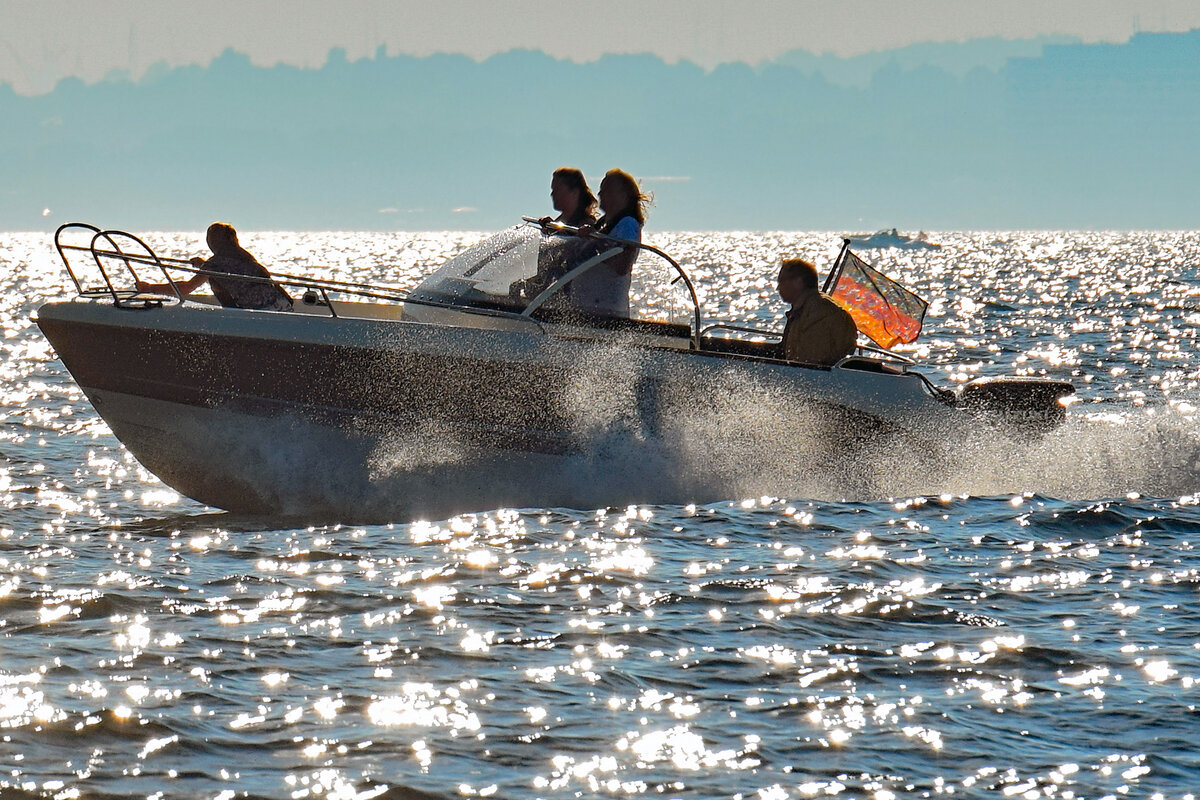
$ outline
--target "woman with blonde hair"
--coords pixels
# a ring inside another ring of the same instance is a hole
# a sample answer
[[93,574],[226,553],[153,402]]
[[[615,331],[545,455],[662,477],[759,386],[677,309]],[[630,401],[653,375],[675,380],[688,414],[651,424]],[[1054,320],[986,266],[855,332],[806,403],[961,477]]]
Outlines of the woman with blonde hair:
[[[599,204],[604,216],[593,226],[585,226],[581,231],[581,235],[600,233],[612,238],[639,244],[650,198],[640,190],[636,180],[628,173],[619,169],[611,169],[606,174],[599,188]],[[590,270],[574,281],[571,290],[572,304],[581,310],[604,315],[629,318],[629,293],[632,268],[639,252],[636,246],[625,247],[625,252]]]

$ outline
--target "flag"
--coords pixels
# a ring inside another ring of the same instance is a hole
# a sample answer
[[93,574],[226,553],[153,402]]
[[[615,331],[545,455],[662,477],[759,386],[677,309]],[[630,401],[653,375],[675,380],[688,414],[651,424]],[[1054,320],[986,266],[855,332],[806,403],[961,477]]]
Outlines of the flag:
[[919,336],[928,304],[895,281],[884,275],[846,249],[843,255],[841,268],[829,296],[850,314],[859,330],[882,348],[888,349],[900,343],[912,343]]

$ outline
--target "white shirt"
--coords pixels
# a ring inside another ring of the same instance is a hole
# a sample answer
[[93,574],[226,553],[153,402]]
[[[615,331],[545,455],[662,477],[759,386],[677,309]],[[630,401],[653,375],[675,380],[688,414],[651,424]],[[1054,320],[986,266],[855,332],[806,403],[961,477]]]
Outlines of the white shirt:
[[[632,269],[619,274],[618,269],[628,263],[628,259],[636,257],[636,251],[628,255],[616,254],[603,263],[592,268],[572,282],[570,293],[572,306],[583,311],[607,316],[629,318],[629,296]],[[641,227],[633,217],[627,216],[618,221],[610,233],[612,237],[641,243]],[[605,242],[605,249],[616,243]]]

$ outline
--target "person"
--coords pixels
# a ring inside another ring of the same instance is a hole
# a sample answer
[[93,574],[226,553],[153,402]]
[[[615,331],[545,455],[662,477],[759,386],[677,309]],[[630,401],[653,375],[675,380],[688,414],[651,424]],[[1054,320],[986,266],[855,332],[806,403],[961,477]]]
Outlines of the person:
[[[213,254],[208,260],[196,256],[189,261],[196,269],[215,274],[197,274],[188,280],[158,284],[138,280],[136,284],[138,292],[188,295],[207,282],[218,301],[225,307],[264,310],[292,311],[293,301],[280,285],[271,279],[270,273],[247,251],[239,245],[235,229],[226,223],[214,222],[207,230],[206,241]],[[243,276],[262,280],[246,280],[235,276]]]
[[[571,303],[576,309],[607,316],[629,318],[629,295],[632,268],[638,254],[638,247],[625,247],[624,252],[589,270],[573,281],[570,290]],[[589,236],[597,232],[613,238],[640,243],[649,197],[641,191],[636,181],[630,174],[619,169],[613,169],[606,173],[599,190],[599,205],[603,215],[594,226],[584,224],[580,231],[580,236]],[[602,240],[600,245],[605,246],[611,242]]]
[[[553,172],[550,192],[553,208],[561,213],[553,221],[577,228],[586,225],[594,225],[596,221],[594,213],[597,199],[589,187],[581,170],[571,167],[561,167]],[[542,222],[552,221],[547,216]]]
[[[577,239],[565,239],[560,235],[568,232],[550,225],[557,222],[576,229],[595,224],[594,210],[597,202],[581,170],[573,167],[561,167],[553,172],[550,193],[553,206],[561,214],[556,218],[545,216],[536,221],[543,226],[543,234],[553,237],[553,241],[543,241],[539,247],[538,274],[515,281],[510,288],[510,297],[531,299],[562,276],[588,252],[587,247]],[[569,284],[561,297],[565,300],[570,292]]]
[[784,357],[788,360],[817,365],[830,366],[853,352],[856,346],[857,328],[850,314],[818,290],[818,276],[816,268],[811,262],[799,258],[783,260],[778,276],[777,289],[780,297],[791,305],[783,333]]

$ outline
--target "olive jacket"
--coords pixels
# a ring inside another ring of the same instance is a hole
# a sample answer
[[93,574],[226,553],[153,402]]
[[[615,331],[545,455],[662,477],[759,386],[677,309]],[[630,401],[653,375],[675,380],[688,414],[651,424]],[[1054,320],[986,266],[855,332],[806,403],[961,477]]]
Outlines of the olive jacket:
[[847,312],[826,296],[814,289],[798,301],[787,314],[787,320],[783,334],[784,355],[788,360],[817,365],[831,366],[844,357],[852,353],[856,347],[857,329],[853,320]]

